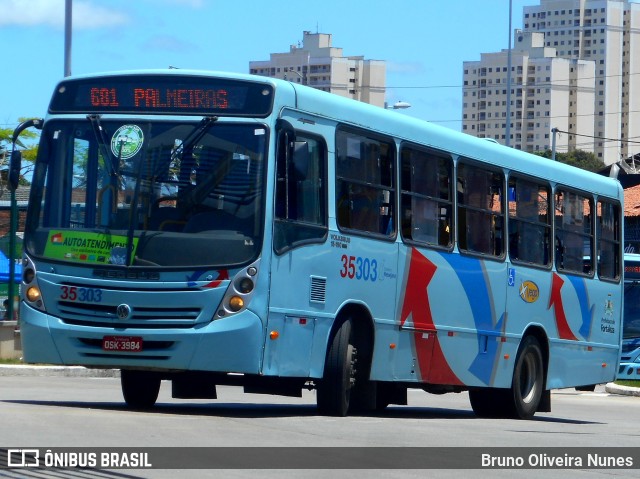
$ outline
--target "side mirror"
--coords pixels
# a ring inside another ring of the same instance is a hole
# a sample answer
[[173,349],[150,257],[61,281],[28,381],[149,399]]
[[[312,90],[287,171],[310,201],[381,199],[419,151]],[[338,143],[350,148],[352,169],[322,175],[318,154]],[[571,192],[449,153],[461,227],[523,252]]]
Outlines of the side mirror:
[[10,166],[8,174],[8,181],[9,187],[12,191],[16,190],[19,184],[21,165],[22,155],[20,151],[13,149],[10,159]]
[[[43,119],[35,118],[34,119],[26,120],[16,127],[13,133],[11,142],[15,144],[21,132],[28,128],[33,127],[37,129],[41,130],[43,126]],[[12,149],[15,150],[15,147]]]
[[22,156],[20,151],[16,150],[16,143],[21,132],[28,128],[32,127],[41,130],[43,126],[43,119],[35,118],[33,119],[27,120],[18,125],[13,132],[12,139],[12,152],[10,160],[10,165],[8,179],[9,188],[13,191],[18,187],[19,183]]

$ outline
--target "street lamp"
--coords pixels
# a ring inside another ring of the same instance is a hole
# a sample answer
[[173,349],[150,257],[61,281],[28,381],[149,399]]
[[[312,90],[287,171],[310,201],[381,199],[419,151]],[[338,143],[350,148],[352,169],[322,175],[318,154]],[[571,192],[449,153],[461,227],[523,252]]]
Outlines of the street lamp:
[[395,110],[402,109],[406,109],[411,107],[411,104],[407,102],[402,101],[398,101],[392,105],[388,105],[387,101],[384,105],[385,109],[391,109]]
[[291,67],[289,67],[285,72],[284,79],[287,80],[287,72],[290,72],[296,74],[301,79],[303,84],[304,84],[304,79],[303,75],[298,72]]

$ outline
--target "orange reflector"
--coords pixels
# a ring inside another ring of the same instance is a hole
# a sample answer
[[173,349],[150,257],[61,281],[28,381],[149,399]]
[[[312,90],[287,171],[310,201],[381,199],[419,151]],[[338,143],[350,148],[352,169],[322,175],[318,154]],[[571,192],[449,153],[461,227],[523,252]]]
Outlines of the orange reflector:
[[396,344],[394,343],[392,343],[389,345],[390,349],[394,349],[396,348]]
[[593,347],[592,346],[588,346],[587,349],[587,351],[592,351],[593,349]]
[[307,321],[307,319],[305,318],[299,318],[299,324],[302,325],[306,325]]
[[506,337],[502,337],[501,336],[500,341],[504,343],[505,341],[506,343],[507,339]]
[[602,363],[602,367],[605,368],[607,367],[607,364],[606,363]]
[[505,360],[507,360],[511,357],[510,356],[509,354],[505,354],[504,357]]
[[454,332],[450,331],[449,330],[448,335],[449,337],[454,336]]
[[273,340],[278,339],[279,335],[280,334],[276,331],[271,331],[269,336],[271,337],[269,338]]

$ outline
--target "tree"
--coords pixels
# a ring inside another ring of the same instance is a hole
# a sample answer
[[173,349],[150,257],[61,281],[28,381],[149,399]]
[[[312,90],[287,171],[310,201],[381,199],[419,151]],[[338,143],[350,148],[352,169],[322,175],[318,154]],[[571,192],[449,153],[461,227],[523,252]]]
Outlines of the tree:
[[[574,150],[566,153],[556,153],[556,161],[590,171],[595,172],[601,170],[604,166],[603,162],[596,157],[593,153],[582,150]],[[552,150],[546,150],[542,152],[535,152],[536,155],[550,159],[552,158]]]

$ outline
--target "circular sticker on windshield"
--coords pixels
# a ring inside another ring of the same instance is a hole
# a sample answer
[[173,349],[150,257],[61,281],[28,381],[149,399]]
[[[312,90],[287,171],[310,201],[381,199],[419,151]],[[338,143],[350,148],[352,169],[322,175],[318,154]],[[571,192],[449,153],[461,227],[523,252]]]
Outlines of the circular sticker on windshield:
[[117,129],[112,137],[111,144],[111,151],[115,157],[126,160],[136,155],[142,147],[144,140],[144,136],[141,128],[136,125],[124,125]]

